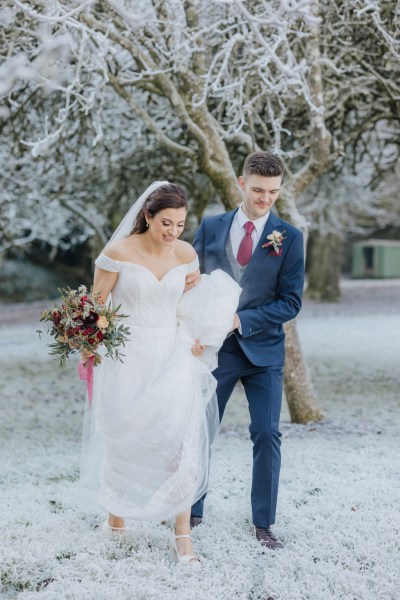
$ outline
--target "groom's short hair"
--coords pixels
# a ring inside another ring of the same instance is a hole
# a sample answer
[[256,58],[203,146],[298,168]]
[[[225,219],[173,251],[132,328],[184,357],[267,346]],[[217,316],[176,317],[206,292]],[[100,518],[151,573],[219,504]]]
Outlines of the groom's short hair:
[[250,175],[256,174],[266,177],[271,177],[282,176],[284,171],[283,163],[278,156],[270,152],[264,151],[259,151],[249,154],[245,160],[243,168],[243,177],[245,178]]

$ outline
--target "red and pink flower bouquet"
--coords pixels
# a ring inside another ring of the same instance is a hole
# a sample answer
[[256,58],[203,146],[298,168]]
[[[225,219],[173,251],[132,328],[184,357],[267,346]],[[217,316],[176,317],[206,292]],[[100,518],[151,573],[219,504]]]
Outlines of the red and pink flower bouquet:
[[[130,333],[129,328],[118,322],[127,316],[120,313],[120,306],[113,308],[102,303],[99,295],[87,290],[82,284],[77,291],[69,288],[59,290],[62,304],[41,313],[40,322],[49,322],[51,326],[48,332],[56,340],[48,346],[51,348],[50,354],[59,362],[61,368],[65,368],[67,358],[71,355],[79,353],[86,359],[78,365],[79,376],[87,381],[90,402],[94,367],[101,363],[102,357],[97,350],[103,345],[107,351],[105,356],[120,360],[123,355],[120,351],[121,346],[124,347]],[[39,335],[43,332],[38,330]]]

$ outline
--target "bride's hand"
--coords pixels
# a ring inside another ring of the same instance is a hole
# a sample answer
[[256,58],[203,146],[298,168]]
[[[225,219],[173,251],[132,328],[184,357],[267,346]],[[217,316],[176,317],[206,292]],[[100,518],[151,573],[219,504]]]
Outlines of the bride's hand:
[[206,348],[206,346],[205,345],[201,345],[199,340],[197,339],[196,338],[194,346],[191,349],[192,354],[197,357],[202,355],[204,352]]
[[80,352],[81,358],[84,364],[90,357],[91,357],[95,354],[91,352],[85,348],[83,348]]
[[186,277],[186,279],[184,291],[185,292],[194,287],[198,282],[200,278],[200,270],[198,269],[192,273],[189,273]]

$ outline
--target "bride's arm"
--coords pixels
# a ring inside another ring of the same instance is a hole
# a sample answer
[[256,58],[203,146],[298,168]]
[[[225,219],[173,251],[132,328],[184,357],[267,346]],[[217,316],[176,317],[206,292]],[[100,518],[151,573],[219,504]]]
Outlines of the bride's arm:
[[[96,266],[94,275],[93,288],[93,293],[98,295],[97,300],[103,305],[106,301],[108,296],[112,290],[115,285],[118,278],[119,272],[114,272],[108,271]],[[91,356],[94,354],[88,350],[84,349],[81,352],[81,357],[84,362]]]
[[115,285],[118,279],[119,272],[123,258],[123,254],[120,250],[124,240],[120,240],[113,243],[107,248],[107,254],[103,253],[96,259],[95,263],[96,265],[94,274],[93,289],[94,293],[100,294],[100,301],[104,304]]
[[110,272],[98,267],[95,268],[93,287],[93,292],[96,294],[100,294],[99,301],[104,304],[108,296],[114,287],[118,279],[119,272]]
[[[189,265],[189,264],[197,260],[197,255],[195,250],[192,245],[179,239],[179,244],[177,254],[181,262]],[[184,291],[185,292],[192,288],[198,283],[200,276],[200,269],[198,268],[186,275],[186,281]]]
[[[196,251],[194,249],[189,243],[183,241],[179,241],[178,251],[177,254],[182,263],[189,265],[192,263],[198,263]],[[198,268],[186,275],[186,281],[184,291],[184,293],[196,285],[200,278],[200,269]],[[201,357],[207,347],[201,344],[200,340],[196,339],[194,344],[191,349],[192,354],[197,357]]]
[[[98,267],[95,268],[93,287],[93,294],[100,294],[97,299],[103,305],[106,301],[108,296],[112,290],[115,285],[118,278],[118,272],[110,272]],[[90,357],[94,354],[88,350],[84,349],[80,351],[82,359],[84,362]]]

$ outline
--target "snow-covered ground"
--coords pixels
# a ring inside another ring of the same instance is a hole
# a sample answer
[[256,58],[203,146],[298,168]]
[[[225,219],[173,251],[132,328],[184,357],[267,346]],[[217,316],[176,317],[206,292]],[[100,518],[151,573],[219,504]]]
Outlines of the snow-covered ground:
[[129,532],[122,538],[112,537],[98,528],[105,516],[85,517],[63,500],[77,475],[84,390],[72,366],[62,374],[48,361],[46,345],[37,339],[35,317],[42,305],[0,307],[0,348],[1,376],[0,425],[1,472],[0,487],[0,547],[1,597],[10,599],[127,600],[269,600],[400,600],[400,497],[399,418],[400,390],[400,282],[343,282],[343,301],[338,305],[319,305],[307,301],[298,322],[303,346],[327,420],[323,424],[290,425],[286,406],[282,412],[283,458],[276,533],[286,544],[280,553],[262,553],[252,531],[249,496],[251,460],[246,405],[239,387],[232,400],[213,454],[212,471],[205,523],[194,530],[195,548],[203,559],[201,569],[180,568],[168,562],[168,525],[129,522]]

